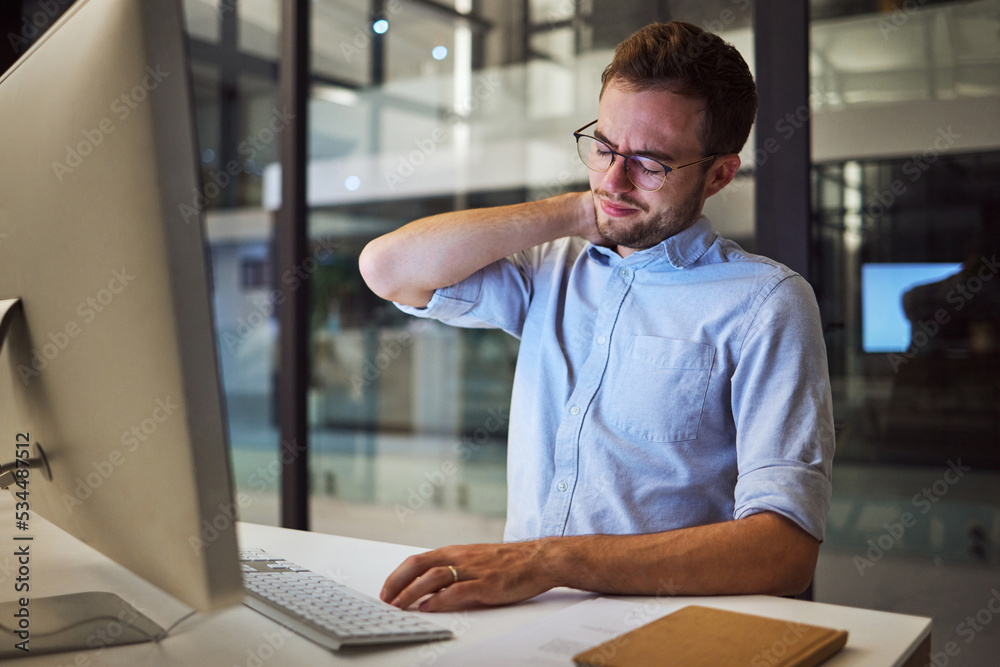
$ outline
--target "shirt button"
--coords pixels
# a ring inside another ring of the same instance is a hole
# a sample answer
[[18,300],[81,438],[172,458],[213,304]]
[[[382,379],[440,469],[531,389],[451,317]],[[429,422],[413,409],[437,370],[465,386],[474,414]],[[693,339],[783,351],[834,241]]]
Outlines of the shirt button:
[[623,268],[619,270],[619,272],[620,276],[624,277],[628,277],[629,273],[629,269]]
[[569,410],[572,415],[578,415],[580,412],[580,407],[575,405],[574,405]]
[[557,485],[557,489],[561,492],[565,492],[568,488],[568,484],[564,481],[560,481]]
[[598,344],[602,345],[606,343],[607,341],[606,337],[602,335],[597,338],[597,340]]

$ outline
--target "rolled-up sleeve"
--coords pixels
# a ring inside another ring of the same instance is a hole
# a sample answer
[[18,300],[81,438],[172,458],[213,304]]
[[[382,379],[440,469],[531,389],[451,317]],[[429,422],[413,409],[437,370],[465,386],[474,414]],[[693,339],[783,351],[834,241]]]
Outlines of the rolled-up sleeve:
[[483,268],[456,284],[436,290],[432,298],[425,307],[419,308],[394,303],[403,312],[419,317],[432,318],[453,326],[469,328],[498,328],[520,339],[524,321],[531,298],[531,277],[540,249],[535,248],[501,259]]
[[817,303],[811,288],[801,276],[792,275],[762,289],[745,334],[737,367],[732,379],[732,405],[737,434],[738,478],[735,490],[734,518],[738,519],[763,511],[772,511],[789,518],[815,538],[823,540],[832,489],[832,462],[835,446],[830,386],[826,353]]
[[458,319],[467,314],[475,305],[481,289],[482,277],[482,271],[478,271],[466,279],[454,285],[436,290],[427,305],[421,308],[393,302],[402,312],[419,317],[437,319],[445,321]]

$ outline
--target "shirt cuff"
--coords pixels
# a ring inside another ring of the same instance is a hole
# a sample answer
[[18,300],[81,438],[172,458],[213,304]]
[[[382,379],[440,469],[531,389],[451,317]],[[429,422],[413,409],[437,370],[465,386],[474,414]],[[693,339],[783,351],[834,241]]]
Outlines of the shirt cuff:
[[733,518],[739,519],[764,511],[771,511],[790,519],[820,542],[824,539],[826,517],[829,509],[832,486],[829,478],[820,470],[813,466],[804,463],[791,461],[773,461],[740,475],[735,489],[736,505]]
[[430,318],[441,320],[459,317],[469,312],[475,305],[480,293],[482,281],[482,269],[460,282],[450,286],[437,289],[426,306],[421,308],[393,302],[393,304],[403,312],[417,317]]

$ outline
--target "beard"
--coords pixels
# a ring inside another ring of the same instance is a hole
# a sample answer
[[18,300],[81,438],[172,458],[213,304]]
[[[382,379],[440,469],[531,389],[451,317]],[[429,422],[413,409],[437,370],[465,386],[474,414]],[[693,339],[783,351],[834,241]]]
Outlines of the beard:
[[600,234],[612,244],[636,250],[651,248],[666,239],[688,228],[697,220],[701,205],[701,197],[707,177],[706,171],[687,194],[672,207],[650,215],[650,207],[625,195],[614,196],[600,188],[592,193],[610,201],[638,209],[643,213],[640,219],[630,222],[621,221],[612,219],[602,212],[599,207],[595,207],[596,224]]

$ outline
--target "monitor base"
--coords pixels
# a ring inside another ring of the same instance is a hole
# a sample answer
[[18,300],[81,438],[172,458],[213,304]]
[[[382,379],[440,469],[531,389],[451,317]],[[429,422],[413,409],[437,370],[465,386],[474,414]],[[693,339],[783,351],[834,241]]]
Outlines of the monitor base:
[[85,592],[57,596],[33,598],[26,597],[0,605],[0,659],[28,656],[32,654],[39,654],[102,649],[108,647],[158,640],[164,629],[116,594],[105,592]]

